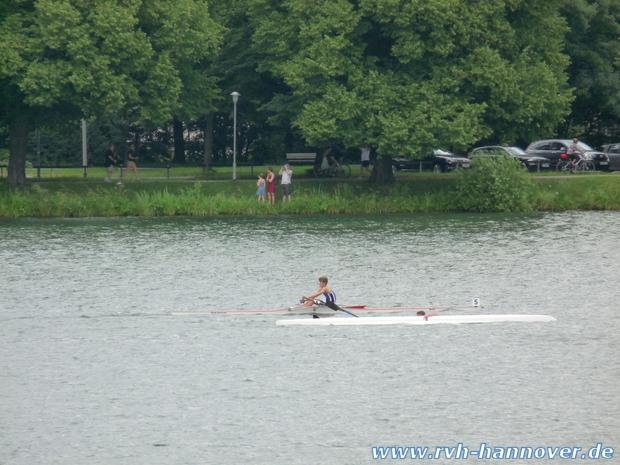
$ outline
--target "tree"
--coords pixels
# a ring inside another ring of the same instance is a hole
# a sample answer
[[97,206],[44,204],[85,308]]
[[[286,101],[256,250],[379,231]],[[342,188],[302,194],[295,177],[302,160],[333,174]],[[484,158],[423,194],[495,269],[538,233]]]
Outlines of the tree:
[[172,111],[173,120],[174,156],[173,161],[177,163],[185,163],[184,122],[198,118],[215,108],[214,103],[221,96],[216,77],[212,72],[212,60],[216,58],[225,30],[213,19],[205,1],[191,2],[163,2],[159,4],[146,4],[140,17],[140,26],[142,30],[147,31],[152,39],[154,49],[169,54],[182,84],[177,103]]
[[[5,94],[10,94],[15,102],[12,113],[9,181],[12,185],[25,186],[25,152],[28,123],[35,113],[45,109],[49,118],[59,114],[77,116],[111,114],[115,112],[132,115],[141,121],[159,123],[169,120],[176,113],[196,111],[194,105],[200,105],[212,98],[213,82],[195,65],[215,53],[219,45],[221,28],[209,18],[205,0],[128,0],[121,2],[114,0],[47,0],[29,1],[11,0],[0,25],[0,77]],[[200,93],[198,89],[207,83],[212,83]]]
[[[566,35],[566,50],[571,60],[569,68],[570,83],[575,89],[575,99],[572,105],[570,117],[561,130],[567,138],[579,135],[592,144],[605,144],[604,129],[620,125],[620,64],[618,60],[620,53],[620,0],[568,0],[559,12],[566,17],[570,29]],[[572,134],[577,130],[583,134]]]
[[246,0],[220,0],[213,7],[213,16],[225,29],[221,52],[213,62],[212,74],[218,76],[221,94],[210,130],[216,130],[213,140],[215,147],[214,157],[221,160],[226,156],[227,148],[232,147],[232,104],[230,95],[234,90],[242,93],[237,107],[238,113],[237,139],[240,149],[238,159],[260,163],[267,160],[274,161],[282,161],[286,151],[307,151],[306,143],[296,128],[292,127],[291,122],[297,111],[289,105],[290,99],[287,94],[290,89],[279,76],[275,76],[269,69],[258,69],[266,59],[264,51],[257,47],[252,47],[253,31],[247,13],[248,6]]
[[[386,161],[377,165],[389,170],[387,159],[396,153],[415,157],[447,144],[461,150],[490,135],[507,140],[542,134],[559,123],[568,111],[571,94],[566,84],[567,57],[561,53],[565,22],[555,12],[561,1],[514,0],[498,1],[437,0],[432,2],[414,2],[402,0],[321,0],[310,2],[302,0],[247,0],[256,46],[266,57],[258,68],[282,79],[289,89],[274,97],[274,101],[288,99],[290,107],[297,110],[292,122],[312,145],[337,138],[350,147],[369,142]],[[389,181],[390,173],[382,173]]]

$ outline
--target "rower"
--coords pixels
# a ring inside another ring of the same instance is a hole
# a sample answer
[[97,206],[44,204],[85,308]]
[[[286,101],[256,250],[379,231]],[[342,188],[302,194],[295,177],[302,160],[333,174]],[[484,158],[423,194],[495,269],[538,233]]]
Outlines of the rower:
[[316,298],[322,295],[326,303],[327,302],[336,302],[336,295],[331,288],[327,286],[328,282],[328,278],[322,275],[319,279],[319,290],[315,293],[309,296],[302,296],[301,302],[305,302],[303,307],[308,307],[317,304]]
[[425,321],[428,321],[428,318],[432,316],[439,316],[439,314],[435,313],[436,314],[432,314],[426,315],[427,314],[423,311],[418,311],[417,314],[417,316],[423,316]]

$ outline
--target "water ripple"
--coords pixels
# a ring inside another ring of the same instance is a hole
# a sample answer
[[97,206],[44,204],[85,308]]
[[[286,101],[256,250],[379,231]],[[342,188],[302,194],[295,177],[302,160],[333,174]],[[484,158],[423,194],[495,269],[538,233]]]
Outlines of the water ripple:
[[[619,446],[620,414],[616,397],[620,373],[617,277],[620,273],[619,212],[520,215],[449,215],[243,218],[87,219],[0,221],[0,277],[5,286],[0,309],[0,460],[11,465],[50,464],[252,463],[261,464],[370,464],[372,445],[436,445],[553,446]],[[175,318],[170,311],[273,308],[290,305],[315,288],[317,276],[327,274],[341,302],[374,306],[423,305],[469,305],[473,297],[482,298],[484,313],[540,313],[556,316],[557,324],[504,324],[416,327],[275,327],[275,317],[214,315]]]

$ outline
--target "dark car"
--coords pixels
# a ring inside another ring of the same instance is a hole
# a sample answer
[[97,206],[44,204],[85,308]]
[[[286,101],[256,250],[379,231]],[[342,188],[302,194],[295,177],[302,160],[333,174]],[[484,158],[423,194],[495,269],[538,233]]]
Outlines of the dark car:
[[392,158],[392,165],[394,170],[412,170],[429,169],[435,171],[448,172],[460,168],[469,168],[471,160],[465,157],[455,155],[450,152],[439,150],[434,150],[432,154],[422,160],[402,157],[396,157]]
[[[566,153],[572,143],[572,139],[549,139],[547,140],[542,140],[531,143],[525,150],[526,154],[541,156],[548,158],[556,166],[561,155]],[[594,161],[597,169],[604,170],[609,170],[609,158],[605,153],[597,151],[583,142],[579,142],[578,147],[585,151],[585,157]]]
[[538,171],[541,169],[549,169],[551,165],[551,162],[548,158],[534,155],[528,154],[519,147],[497,146],[486,146],[473,149],[470,155],[472,158],[476,156],[492,156],[503,155],[518,158],[529,171]]
[[614,143],[612,144],[604,145],[601,150],[608,156],[609,160],[609,171],[620,171],[620,143]]

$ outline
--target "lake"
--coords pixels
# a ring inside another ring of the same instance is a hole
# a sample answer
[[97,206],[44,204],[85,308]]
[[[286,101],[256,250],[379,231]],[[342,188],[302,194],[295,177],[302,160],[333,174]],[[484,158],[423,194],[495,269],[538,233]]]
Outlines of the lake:
[[[0,276],[3,287],[0,303],[0,464],[87,464],[362,464],[393,460],[373,459],[373,447],[428,447],[431,455],[440,447],[491,447],[544,448],[545,455],[531,463],[552,463],[553,448],[577,448],[579,463],[612,463],[620,457],[620,342],[619,333],[620,212],[576,212],[572,213],[214,218],[0,219]],[[541,314],[554,316],[558,322],[411,326],[280,327],[274,324],[279,317],[266,315],[225,315],[171,316],[171,312],[185,310],[265,309],[296,305],[301,295],[316,291],[320,275],[327,275],[341,305],[396,306],[435,306],[468,305],[478,297],[484,308],[445,313]],[[613,460],[589,460],[588,453],[597,449],[613,448]],[[427,463],[456,463],[442,451]],[[473,454],[457,463],[481,463]],[[494,463],[525,463],[516,459],[504,459]]]

